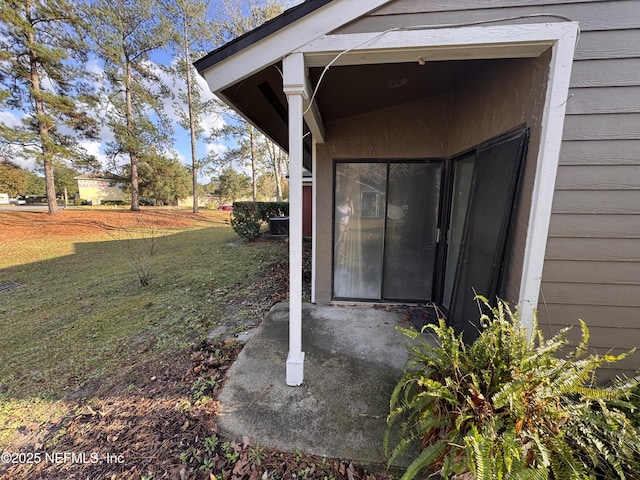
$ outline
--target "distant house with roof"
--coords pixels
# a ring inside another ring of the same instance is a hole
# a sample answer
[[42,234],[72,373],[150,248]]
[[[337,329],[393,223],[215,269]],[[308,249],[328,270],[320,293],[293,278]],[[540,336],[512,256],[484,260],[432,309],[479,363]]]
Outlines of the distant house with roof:
[[88,174],[74,177],[78,184],[79,198],[86,201],[92,205],[100,205],[106,202],[120,202],[125,200],[124,186],[116,181],[112,176],[103,174]]

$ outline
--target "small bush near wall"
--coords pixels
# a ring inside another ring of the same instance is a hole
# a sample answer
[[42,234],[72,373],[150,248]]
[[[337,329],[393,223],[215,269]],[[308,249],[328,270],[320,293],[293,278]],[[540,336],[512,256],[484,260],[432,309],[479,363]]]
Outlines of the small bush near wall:
[[385,443],[388,451],[390,439],[399,435],[398,443],[391,450],[391,462],[412,443],[419,443],[421,450],[402,478],[408,480],[427,470],[448,479],[494,480],[499,479],[637,479],[640,468],[640,426],[637,412],[639,379],[620,379],[607,387],[597,386],[594,382],[596,368],[621,360],[631,353],[620,355],[588,355],[588,329],[582,321],[582,342],[571,351],[566,337],[569,329],[564,329],[551,339],[545,339],[535,325],[532,336],[520,323],[518,312],[512,312],[505,303],[499,301],[491,316],[483,315],[481,319],[482,331],[477,340],[468,346],[444,321],[426,327],[430,342],[414,330],[402,330],[417,342],[410,347],[408,368],[392,395]]
[[286,202],[233,202],[233,212],[231,218],[231,224],[235,232],[243,238],[253,240],[259,237],[263,226],[267,224],[270,218],[288,216],[289,210],[289,204]]

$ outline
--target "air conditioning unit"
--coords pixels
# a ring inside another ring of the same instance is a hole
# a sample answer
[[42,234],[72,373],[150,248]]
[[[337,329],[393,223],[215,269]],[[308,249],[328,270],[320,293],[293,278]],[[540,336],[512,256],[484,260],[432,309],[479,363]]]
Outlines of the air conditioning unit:
[[269,223],[269,231],[271,236],[287,236],[289,232],[289,217],[273,217],[275,218],[270,218]]

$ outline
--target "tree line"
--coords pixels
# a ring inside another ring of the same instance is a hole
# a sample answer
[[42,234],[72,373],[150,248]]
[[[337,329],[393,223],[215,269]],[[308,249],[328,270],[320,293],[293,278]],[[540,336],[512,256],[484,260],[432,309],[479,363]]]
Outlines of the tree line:
[[[0,115],[0,159],[6,168],[0,168],[0,173],[19,173],[11,161],[17,157],[35,159],[44,174],[44,187],[51,215],[57,213],[56,194],[56,175],[68,175],[68,170],[79,172],[98,172],[105,167],[83,147],[86,141],[103,141],[114,179],[125,182],[131,197],[131,210],[139,210],[141,193],[147,196],[169,192],[177,198],[191,193],[194,197],[193,210],[198,212],[198,174],[218,172],[217,189],[224,188],[228,196],[245,191],[256,199],[261,188],[270,188],[279,201],[283,197],[286,157],[277,146],[199,87],[192,62],[209,51],[258,26],[284,10],[283,0],[220,0],[212,2],[205,0],[4,0],[0,5],[0,108],[8,112],[19,112],[22,116],[18,122],[9,122],[6,115]],[[190,164],[187,168],[178,161],[174,146],[174,122],[190,133]],[[212,147],[224,140],[233,146],[221,152]],[[211,146],[205,154],[197,152],[199,139]],[[251,172],[251,179],[236,171],[247,167]]]

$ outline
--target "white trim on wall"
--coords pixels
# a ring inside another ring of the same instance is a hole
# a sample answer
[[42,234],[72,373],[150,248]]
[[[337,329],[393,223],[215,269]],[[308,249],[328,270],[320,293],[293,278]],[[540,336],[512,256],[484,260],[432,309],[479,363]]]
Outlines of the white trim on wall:
[[531,329],[533,325],[534,311],[538,305],[545,254],[550,222],[553,198],[564,125],[564,121],[571,73],[578,33],[578,25],[574,23],[566,25],[574,27],[559,35],[553,47],[541,132],[541,139],[537,162],[536,175],[532,195],[532,200],[523,263],[523,269],[520,288],[519,303],[521,310],[521,319],[524,325]]

